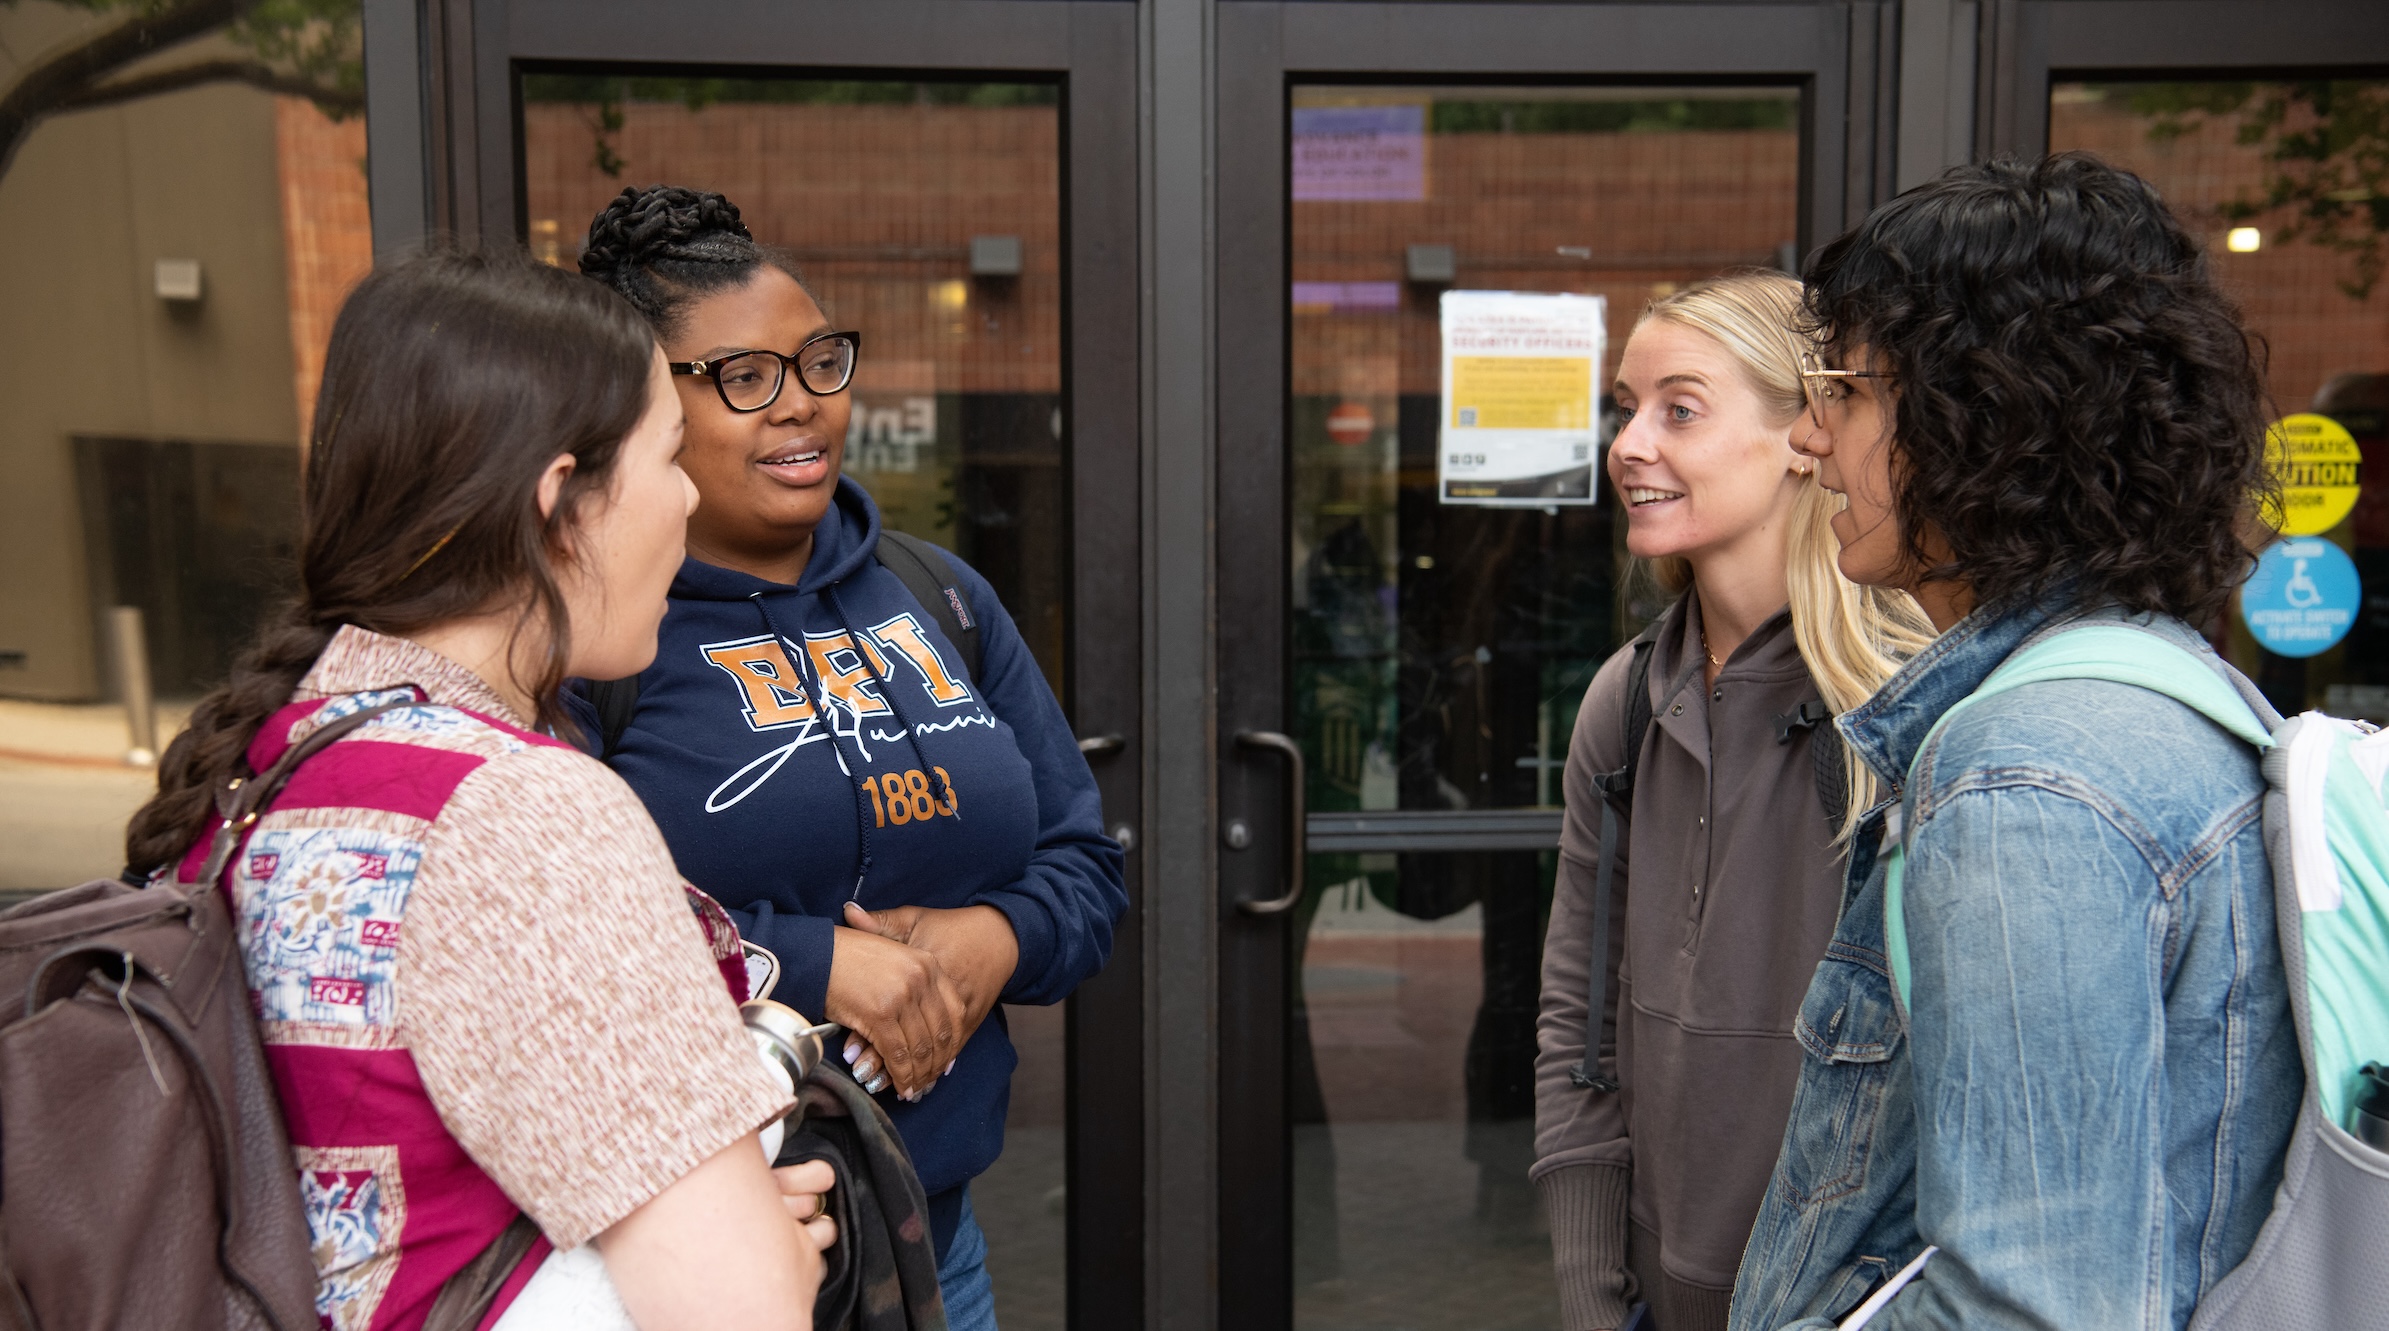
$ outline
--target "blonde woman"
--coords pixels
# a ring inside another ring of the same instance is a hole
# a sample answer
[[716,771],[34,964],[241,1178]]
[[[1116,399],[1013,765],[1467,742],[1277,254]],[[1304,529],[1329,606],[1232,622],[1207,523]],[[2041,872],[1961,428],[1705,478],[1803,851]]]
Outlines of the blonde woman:
[[1606,465],[1626,509],[1628,550],[1679,597],[1653,628],[1604,664],[1586,693],[1569,750],[1561,859],[1545,952],[1537,1066],[1537,1182],[1549,1210],[1566,1331],[1607,1331],[1640,1314],[1642,1331],[1723,1331],[1737,1267],[1777,1155],[1802,1055],[1793,1020],[1838,918],[1842,830],[1877,797],[1872,776],[1843,752],[1829,718],[1860,703],[1931,636],[1930,624],[1906,594],[1857,587],[1839,574],[1830,520],[1842,500],[1821,488],[1793,436],[1807,423],[1794,323],[1802,288],[1783,274],[1750,272],[1705,281],[1651,305],[1626,343],[1613,393],[1622,420]]

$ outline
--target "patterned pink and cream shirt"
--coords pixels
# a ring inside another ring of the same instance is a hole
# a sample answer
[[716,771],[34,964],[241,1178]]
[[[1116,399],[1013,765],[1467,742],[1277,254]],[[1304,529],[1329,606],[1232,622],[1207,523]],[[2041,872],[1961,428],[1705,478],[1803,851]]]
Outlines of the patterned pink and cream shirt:
[[[718,907],[687,892],[648,813],[618,776],[573,748],[534,733],[469,669],[410,641],[344,627],[283,709],[263,726],[248,755],[256,771],[329,719],[397,698],[414,701],[345,736],[303,765],[233,859],[226,881],[254,1002],[296,1155],[320,1280],[318,1308],[326,1328],[389,1331],[420,1327],[443,1281],[470,1262],[521,1211],[543,1232],[488,1319],[493,1321],[549,1250],[586,1242],[787,1106],[740,1027],[735,936]],[[183,871],[196,874],[208,840],[203,837]]]

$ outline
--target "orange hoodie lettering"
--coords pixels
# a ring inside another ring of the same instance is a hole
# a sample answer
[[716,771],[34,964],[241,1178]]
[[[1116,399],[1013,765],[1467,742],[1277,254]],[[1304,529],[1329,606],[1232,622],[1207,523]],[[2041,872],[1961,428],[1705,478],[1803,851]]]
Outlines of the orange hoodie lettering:
[[969,689],[950,672],[917,620],[907,612],[869,629],[872,636],[907,659],[920,673],[929,696],[941,706],[952,706],[970,699]]
[[[821,687],[833,705],[841,706],[857,717],[893,715],[893,708],[874,690],[873,667],[881,679],[886,677],[892,667],[867,639],[859,646],[845,631],[821,636],[807,635],[807,644]],[[867,665],[862,656],[866,650],[872,655]]]
[[735,642],[703,645],[700,649],[707,660],[730,675],[742,691],[746,718],[753,729],[763,731],[799,724],[814,719],[816,713],[780,640],[769,635]]

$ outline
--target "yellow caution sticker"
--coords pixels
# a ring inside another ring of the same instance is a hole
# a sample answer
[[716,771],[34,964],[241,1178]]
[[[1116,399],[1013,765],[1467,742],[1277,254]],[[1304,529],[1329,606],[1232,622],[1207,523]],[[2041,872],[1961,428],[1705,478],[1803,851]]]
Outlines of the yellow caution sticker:
[[2280,484],[2280,508],[2267,513],[2272,525],[2284,536],[2309,536],[2327,532],[2346,518],[2356,504],[2360,489],[2361,453],[2350,432],[2333,419],[2319,414],[2304,413],[2287,416],[2272,427],[2267,436],[2267,462]]

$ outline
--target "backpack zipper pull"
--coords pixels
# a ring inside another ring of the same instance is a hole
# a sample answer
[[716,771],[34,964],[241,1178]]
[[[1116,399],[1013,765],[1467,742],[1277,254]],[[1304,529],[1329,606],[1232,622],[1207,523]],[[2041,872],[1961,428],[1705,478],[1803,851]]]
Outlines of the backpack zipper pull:
[[162,1097],[171,1095],[139,1016],[129,1002],[129,986],[133,975],[135,963],[131,953],[121,953],[125,970],[117,988],[117,1002],[126,1016],[143,1054],[149,1073]]

